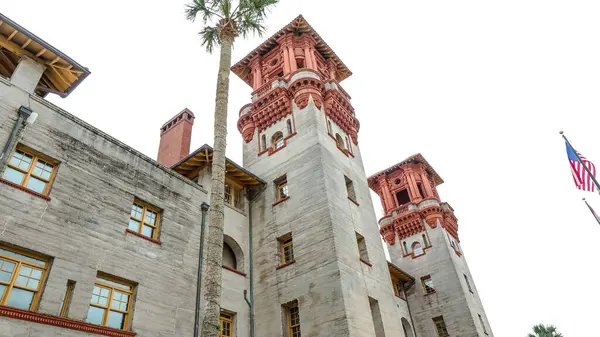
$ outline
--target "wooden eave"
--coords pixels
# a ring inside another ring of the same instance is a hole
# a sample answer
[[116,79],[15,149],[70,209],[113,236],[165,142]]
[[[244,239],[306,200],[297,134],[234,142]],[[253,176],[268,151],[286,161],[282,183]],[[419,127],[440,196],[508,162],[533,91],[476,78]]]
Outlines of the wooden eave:
[[295,19],[272,36],[256,48],[241,60],[231,67],[232,71],[245,82],[252,86],[247,80],[247,76],[250,72],[249,63],[257,55],[263,56],[276,46],[278,38],[288,33],[309,33],[317,42],[316,47],[317,51],[326,59],[333,59],[337,66],[337,71],[336,78],[339,83],[353,74],[329,46],[309,24],[301,14]]
[[408,283],[412,283],[415,279],[407,273],[405,272],[395,265],[388,261],[388,266],[391,276],[401,281]]
[[[210,146],[205,144],[179,162],[173,165],[171,168],[182,175],[190,179],[194,179],[198,177],[199,171],[207,166],[212,165],[213,150]],[[240,166],[228,159],[226,159],[226,179],[230,180],[242,187],[247,187],[251,188],[265,186],[266,182]]]
[[369,185],[373,184],[379,176],[396,171],[404,165],[411,163],[420,163],[424,165],[426,172],[432,176],[436,185],[436,186],[442,184],[444,181],[439,175],[420,153],[413,155],[399,163],[396,164],[388,168],[378,172],[368,177],[368,181]]
[[46,68],[36,88],[36,94],[44,97],[49,93],[54,93],[62,97],[68,96],[90,73],[88,69],[82,66],[66,55],[43,40],[0,13],[0,75],[10,78],[16,67],[21,57],[26,56],[45,66]]

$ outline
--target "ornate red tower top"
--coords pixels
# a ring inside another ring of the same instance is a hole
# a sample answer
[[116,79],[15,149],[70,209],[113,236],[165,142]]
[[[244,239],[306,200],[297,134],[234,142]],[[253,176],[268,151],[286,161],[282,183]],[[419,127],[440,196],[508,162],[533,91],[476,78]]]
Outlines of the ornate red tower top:
[[436,187],[443,183],[442,179],[421,154],[416,154],[399,163],[373,175],[368,178],[369,187],[380,196],[385,216],[379,220],[380,232],[384,238],[391,246],[394,242],[397,234],[400,239],[425,231],[425,222],[433,229],[439,224],[444,228],[459,242],[457,220],[449,204],[441,202]]
[[350,97],[342,88],[339,83],[353,74],[301,15],[264,42],[231,68],[236,75],[253,88],[252,103],[245,105],[240,111],[238,128],[247,143],[252,141],[256,129],[260,132],[291,113],[294,104],[300,109],[305,108],[311,96],[318,110],[325,106],[325,113],[351,137],[354,143],[358,144],[359,123],[350,102]]

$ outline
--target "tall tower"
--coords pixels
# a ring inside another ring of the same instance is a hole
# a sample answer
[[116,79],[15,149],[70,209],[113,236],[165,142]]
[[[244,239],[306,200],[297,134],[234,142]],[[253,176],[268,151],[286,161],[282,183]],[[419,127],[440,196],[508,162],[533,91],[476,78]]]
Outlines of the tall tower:
[[437,186],[444,182],[422,155],[417,154],[385,170],[379,172],[368,178],[369,186],[380,196],[385,215],[379,220],[380,232],[387,244],[392,262],[416,278],[417,285],[408,291],[408,300],[418,336],[445,336],[478,337],[493,336],[485,313],[460,245],[457,221],[452,208],[449,204],[441,201],[437,191]]
[[402,322],[411,321],[404,300],[395,297],[363,166],[358,139],[359,124],[348,95],[339,83],[352,74],[341,60],[304,19],[299,16],[232,67],[233,72],[253,88],[252,102],[241,108],[238,127],[244,138],[244,167],[268,182],[267,189],[252,203],[250,219],[253,233],[254,306],[257,336],[285,336],[289,337],[304,336],[403,336]]

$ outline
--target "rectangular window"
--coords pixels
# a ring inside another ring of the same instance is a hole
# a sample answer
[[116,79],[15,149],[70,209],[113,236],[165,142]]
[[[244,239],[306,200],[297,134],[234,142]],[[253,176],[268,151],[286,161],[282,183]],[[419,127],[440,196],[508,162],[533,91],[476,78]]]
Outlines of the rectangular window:
[[40,297],[40,293],[47,274],[48,263],[48,259],[33,255],[0,245],[0,304],[26,310],[34,311],[37,307]]
[[474,293],[472,289],[468,278],[466,274],[463,274],[465,281],[469,291],[472,293]]
[[288,319],[289,337],[301,337],[300,326],[299,310],[297,302],[294,302],[294,303],[287,307],[288,315]]
[[158,236],[158,229],[160,218],[160,211],[155,207],[136,199],[135,199],[131,209],[130,220],[129,219],[128,229],[142,235],[156,240]]
[[44,195],[48,195],[52,182],[56,173],[58,162],[54,160],[37,153],[37,152],[26,149],[22,146],[17,146],[17,148],[10,158],[7,165],[6,169],[3,174],[2,178],[16,184],[24,187],[30,190]]
[[425,198],[426,196],[422,187],[422,184],[421,183],[417,183],[417,187],[420,194],[422,198]]
[[294,261],[293,245],[291,233],[284,236],[279,239],[280,245],[281,259],[281,263],[282,265],[287,264],[293,261]]
[[369,259],[366,245],[364,237],[360,234],[359,233],[355,233],[359,252],[360,259],[366,262],[369,262]]
[[59,315],[62,317],[67,317],[68,312],[73,292],[74,292],[75,284],[76,282],[72,280],[68,280],[66,290],[60,305],[59,311]]
[[375,337],[385,337],[385,336],[382,319],[379,305],[377,300],[373,299],[374,298],[369,297],[369,301],[372,318],[374,326],[375,333]]
[[396,194],[396,198],[398,203],[398,207],[402,206],[410,202],[410,198],[407,190],[405,188],[397,193]]
[[352,180],[351,181],[348,177],[344,176],[345,180],[345,183],[348,196],[351,200],[356,201],[356,196]]
[[433,320],[437,333],[438,337],[448,337],[449,335],[442,315],[437,317],[433,318]]
[[135,286],[131,283],[121,281],[103,274],[99,274],[94,285],[88,313],[85,321],[92,324],[100,325],[123,330],[128,330],[129,326],[129,317],[131,312],[133,292]]
[[243,209],[242,188],[235,185],[231,183],[225,183],[224,196],[224,201],[228,204],[234,207],[239,209]]
[[478,316],[478,317],[484,333],[486,335],[488,335],[488,333],[482,317],[479,313]]
[[274,181],[274,182],[276,186],[276,200],[279,201],[289,197],[289,192],[286,174],[280,178]]
[[403,282],[393,277],[392,276],[392,280],[395,296],[396,296],[400,298],[405,299],[404,295],[403,286]]
[[219,320],[220,322],[220,330],[219,337],[232,337],[233,335],[232,331],[233,319],[233,315],[221,311]]
[[422,276],[421,281],[422,285],[424,290],[426,294],[432,294],[436,292],[434,286],[434,285],[430,275],[423,277]]

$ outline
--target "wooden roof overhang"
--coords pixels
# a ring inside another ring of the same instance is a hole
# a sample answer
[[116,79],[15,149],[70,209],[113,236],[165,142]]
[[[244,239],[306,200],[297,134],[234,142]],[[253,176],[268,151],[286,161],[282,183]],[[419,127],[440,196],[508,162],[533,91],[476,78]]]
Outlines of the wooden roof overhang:
[[282,36],[288,33],[305,33],[309,34],[315,39],[317,43],[315,47],[318,52],[326,59],[333,59],[337,68],[336,79],[339,83],[353,74],[329,46],[311,26],[301,14],[280,30],[252,51],[241,60],[231,67],[231,70],[246,83],[252,85],[248,80],[248,75],[251,71],[249,64],[252,59],[257,55],[262,56],[274,48],[277,44],[277,40]]
[[424,165],[426,172],[430,174],[433,178],[436,186],[442,184],[444,181],[439,175],[425,159],[420,153],[418,153],[409,157],[401,162],[394,165],[384,170],[378,172],[368,177],[368,182],[370,187],[374,183],[375,183],[378,177],[387,173],[391,173],[397,170],[402,166],[411,163],[420,163]]
[[44,65],[46,68],[36,88],[36,94],[44,97],[49,93],[54,93],[62,97],[68,96],[90,73],[88,69],[82,66],[66,55],[43,40],[0,13],[0,75],[10,78],[16,67],[21,57],[26,56]]
[[414,277],[410,276],[409,274],[405,272],[395,265],[388,261],[388,266],[390,274],[395,278],[399,280],[407,283],[411,283],[415,281]]
[[[213,149],[209,145],[205,144],[170,168],[192,180],[198,177],[199,171],[205,167],[212,165]],[[227,158],[226,163],[226,179],[230,180],[242,187],[247,187],[252,188],[265,186],[266,182]]]

